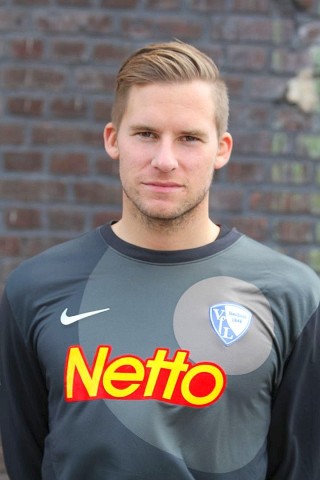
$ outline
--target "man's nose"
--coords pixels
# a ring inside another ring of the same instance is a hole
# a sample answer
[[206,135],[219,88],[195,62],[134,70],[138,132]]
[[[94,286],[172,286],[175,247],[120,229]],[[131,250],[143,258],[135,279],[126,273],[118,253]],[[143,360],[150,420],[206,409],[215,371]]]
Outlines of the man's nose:
[[151,163],[155,167],[162,171],[167,173],[177,168],[178,163],[172,142],[163,140],[158,145]]

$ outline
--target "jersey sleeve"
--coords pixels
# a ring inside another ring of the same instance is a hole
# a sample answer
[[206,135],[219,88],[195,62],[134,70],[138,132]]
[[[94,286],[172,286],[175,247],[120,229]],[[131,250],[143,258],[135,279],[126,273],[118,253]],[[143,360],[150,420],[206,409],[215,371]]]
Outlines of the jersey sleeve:
[[47,395],[44,378],[31,345],[28,345],[15,319],[7,297],[4,292],[0,307],[0,419],[3,449],[6,466],[11,480],[41,480],[41,467],[44,443],[48,431],[47,420]]
[[295,343],[294,347],[286,363],[282,380],[273,400],[272,413],[268,446],[269,464],[267,480],[281,480],[285,479],[296,480],[306,479],[311,480],[318,480],[320,476],[320,408],[319,404],[320,392],[320,309],[319,306],[306,325]]

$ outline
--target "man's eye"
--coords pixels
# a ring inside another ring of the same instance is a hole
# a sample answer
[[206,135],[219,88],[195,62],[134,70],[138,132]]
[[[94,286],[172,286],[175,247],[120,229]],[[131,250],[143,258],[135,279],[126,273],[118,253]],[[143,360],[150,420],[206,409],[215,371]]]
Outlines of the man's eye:
[[154,133],[153,133],[149,131],[144,131],[142,132],[138,132],[137,135],[143,138],[155,138],[155,137]]
[[195,142],[200,140],[196,137],[191,135],[184,135],[186,136],[182,137],[183,141],[190,142]]

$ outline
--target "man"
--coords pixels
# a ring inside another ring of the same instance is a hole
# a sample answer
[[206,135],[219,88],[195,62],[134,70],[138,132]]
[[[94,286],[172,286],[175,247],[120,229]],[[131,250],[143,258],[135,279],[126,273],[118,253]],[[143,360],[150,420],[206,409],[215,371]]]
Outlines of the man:
[[228,100],[226,88],[213,61],[194,48],[179,42],[147,46],[133,54],[119,70],[112,120],[104,130],[105,149],[119,165],[123,192],[123,212],[121,220],[52,249],[22,264],[9,278],[1,306],[1,421],[5,458],[11,480],[125,480],[129,479],[160,480],[196,479],[201,480],[315,480],[320,478],[320,430],[319,399],[320,388],[319,279],[308,267],[263,246],[234,230],[214,223],[208,216],[209,192],[214,171],[228,163],[233,141],[227,130]]

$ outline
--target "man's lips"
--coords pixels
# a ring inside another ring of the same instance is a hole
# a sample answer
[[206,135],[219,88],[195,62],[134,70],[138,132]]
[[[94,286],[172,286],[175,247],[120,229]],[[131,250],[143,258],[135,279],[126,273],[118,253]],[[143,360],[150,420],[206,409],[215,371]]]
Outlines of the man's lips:
[[143,182],[143,185],[149,189],[154,191],[163,192],[171,192],[179,190],[183,188],[184,187],[180,184],[175,182],[167,182],[152,181],[148,182]]

